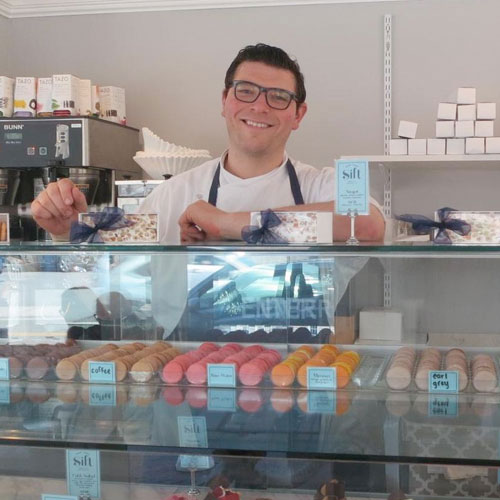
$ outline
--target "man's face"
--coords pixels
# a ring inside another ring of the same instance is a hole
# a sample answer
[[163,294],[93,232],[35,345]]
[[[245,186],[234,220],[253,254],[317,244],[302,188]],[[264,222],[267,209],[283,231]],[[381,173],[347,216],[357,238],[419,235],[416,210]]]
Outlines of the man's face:
[[[297,129],[307,109],[305,103],[299,106],[294,99],[286,110],[273,109],[267,105],[265,93],[261,93],[255,102],[251,103],[241,102],[235,98],[234,89],[230,88],[227,92],[223,93],[223,107],[222,114],[225,118],[228,132],[230,149],[236,149],[240,152],[254,157],[262,157],[275,154],[283,154],[287,140],[292,130]],[[234,76],[234,80],[242,80],[252,82],[262,87],[281,88],[295,93],[295,79],[293,73],[287,70],[270,66],[260,62],[252,62],[246,61],[239,65]]]

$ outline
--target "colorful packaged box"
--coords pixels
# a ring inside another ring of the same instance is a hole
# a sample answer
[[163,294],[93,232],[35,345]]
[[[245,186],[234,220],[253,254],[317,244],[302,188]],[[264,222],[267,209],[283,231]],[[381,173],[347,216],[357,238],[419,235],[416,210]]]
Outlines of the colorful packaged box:
[[9,244],[10,242],[10,235],[9,214],[7,213],[0,213],[0,244]]
[[53,76],[52,105],[52,109],[54,116],[77,116],[78,114],[79,78],[69,74],[59,74]]
[[91,80],[87,79],[79,79],[79,97],[78,102],[79,114],[82,116],[92,116],[92,89]]
[[14,89],[15,79],[4,76],[0,76],[0,117],[12,117],[13,112],[14,94]]
[[453,219],[460,219],[465,221],[472,226],[469,234],[462,236],[448,229],[448,234],[453,244],[500,244],[500,212],[496,211],[458,211],[449,213],[449,217]]
[[[133,223],[129,226],[118,229],[108,230],[99,230],[98,233],[104,243],[113,244],[136,243],[156,243],[159,241],[158,222],[158,214],[126,214],[125,219]],[[79,222],[95,228],[95,218],[99,213],[79,213]]]
[[33,77],[16,77],[14,95],[14,117],[36,117],[36,94],[37,78]]
[[[333,239],[332,224],[333,226],[333,214],[330,212],[297,212],[273,211],[282,222],[278,225],[270,229],[275,235],[289,243],[332,243]],[[260,227],[261,225],[261,212],[251,212],[251,218],[250,225]]]
[[122,88],[111,86],[99,86],[100,117],[104,119],[124,125],[126,124],[125,90]]
[[45,117],[52,116],[52,77],[45,78],[38,78],[37,95],[37,116],[41,117]]

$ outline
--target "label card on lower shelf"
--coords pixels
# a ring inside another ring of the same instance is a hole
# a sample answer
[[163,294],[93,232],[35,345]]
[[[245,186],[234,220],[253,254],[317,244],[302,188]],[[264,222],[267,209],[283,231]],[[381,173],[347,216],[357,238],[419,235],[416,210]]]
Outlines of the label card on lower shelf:
[[180,455],[178,461],[178,469],[193,470],[206,470],[212,468],[214,464],[213,458],[209,456],[189,455]]
[[428,413],[429,417],[459,417],[458,408],[458,395],[454,395],[429,395],[428,406]]
[[101,477],[100,472],[100,453],[98,450],[72,449],[66,450],[66,463],[67,485],[68,492],[72,495],[80,496],[85,495],[95,498],[100,498],[101,495],[100,488]]
[[10,378],[9,362],[9,358],[0,358],[0,380],[9,380]]
[[210,362],[207,366],[207,376],[208,386],[217,387],[236,387],[236,381],[235,364],[210,364]]
[[196,448],[208,448],[208,443],[206,421],[205,417],[199,417],[177,416],[178,424],[179,444],[181,447]]
[[66,495],[58,495],[46,494],[42,494],[41,499],[42,500],[78,500],[78,496]]
[[428,393],[450,393],[454,394],[458,393],[459,385],[459,376],[458,371],[432,370],[429,371],[428,388]]
[[323,391],[316,391],[312,390],[307,392],[307,408],[309,413],[317,413],[336,414],[336,393],[322,390]]
[[116,383],[115,368],[115,362],[109,362],[89,361],[89,382],[94,383]]
[[223,411],[236,412],[236,390],[231,388],[232,389],[222,388],[208,388],[208,402],[207,406],[208,410],[213,411]]
[[332,367],[307,367],[307,389],[315,389],[336,390],[337,386],[336,368]]
[[116,406],[116,385],[95,385],[91,384],[89,387],[89,404],[92,406]]
[[2,381],[4,382],[0,382],[0,404],[10,404],[10,382],[8,382]]

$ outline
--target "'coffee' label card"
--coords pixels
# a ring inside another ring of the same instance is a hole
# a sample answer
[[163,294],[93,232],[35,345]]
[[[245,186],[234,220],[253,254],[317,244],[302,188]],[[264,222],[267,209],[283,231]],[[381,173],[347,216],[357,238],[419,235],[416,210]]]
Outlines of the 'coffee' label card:
[[365,215],[369,215],[369,165],[367,160],[336,160],[336,189],[335,212],[339,214],[346,215],[350,214]]
[[429,373],[429,380],[428,393],[451,393],[455,394],[458,393],[459,385],[459,376],[458,371],[432,370]]
[[112,383],[116,383],[115,370],[115,363],[109,362],[89,361],[89,382],[93,383],[97,382]]
[[68,492],[72,495],[80,496],[85,495],[94,498],[100,498],[100,453],[96,450],[78,450],[68,449],[66,452],[66,462],[67,484]]

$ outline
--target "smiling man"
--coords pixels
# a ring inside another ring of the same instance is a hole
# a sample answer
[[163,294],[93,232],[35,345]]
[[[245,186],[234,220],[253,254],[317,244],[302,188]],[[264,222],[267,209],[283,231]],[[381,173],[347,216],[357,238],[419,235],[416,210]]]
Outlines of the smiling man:
[[[285,150],[287,141],[292,131],[298,129],[307,110],[304,78],[296,61],[290,58],[282,49],[263,44],[242,48],[227,70],[222,98],[222,115],[225,119],[228,133],[228,149],[218,158],[170,179],[159,186],[146,198],[141,207],[141,213],[160,213],[160,242],[167,244],[189,243],[207,240],[241,239],[241,229],[250,222],[250,212],[268,209],[330,211],[334,210],[335,173],[333,168],[318,169],[290,159]],[[39,225],[53,234],[56,239],[66,238],[71,224],[80,211],[86,210],[85,198],[67,178],[48,185],[32,204],[32,212]],[[370,215],[358,218],[356,228],[358,238],[362,240],[379,240],[383,238],[385,223],[380,210],[372,203]],[[343,241],[349,237],[349,221],[347,217],[334,215],[334,239]]]

